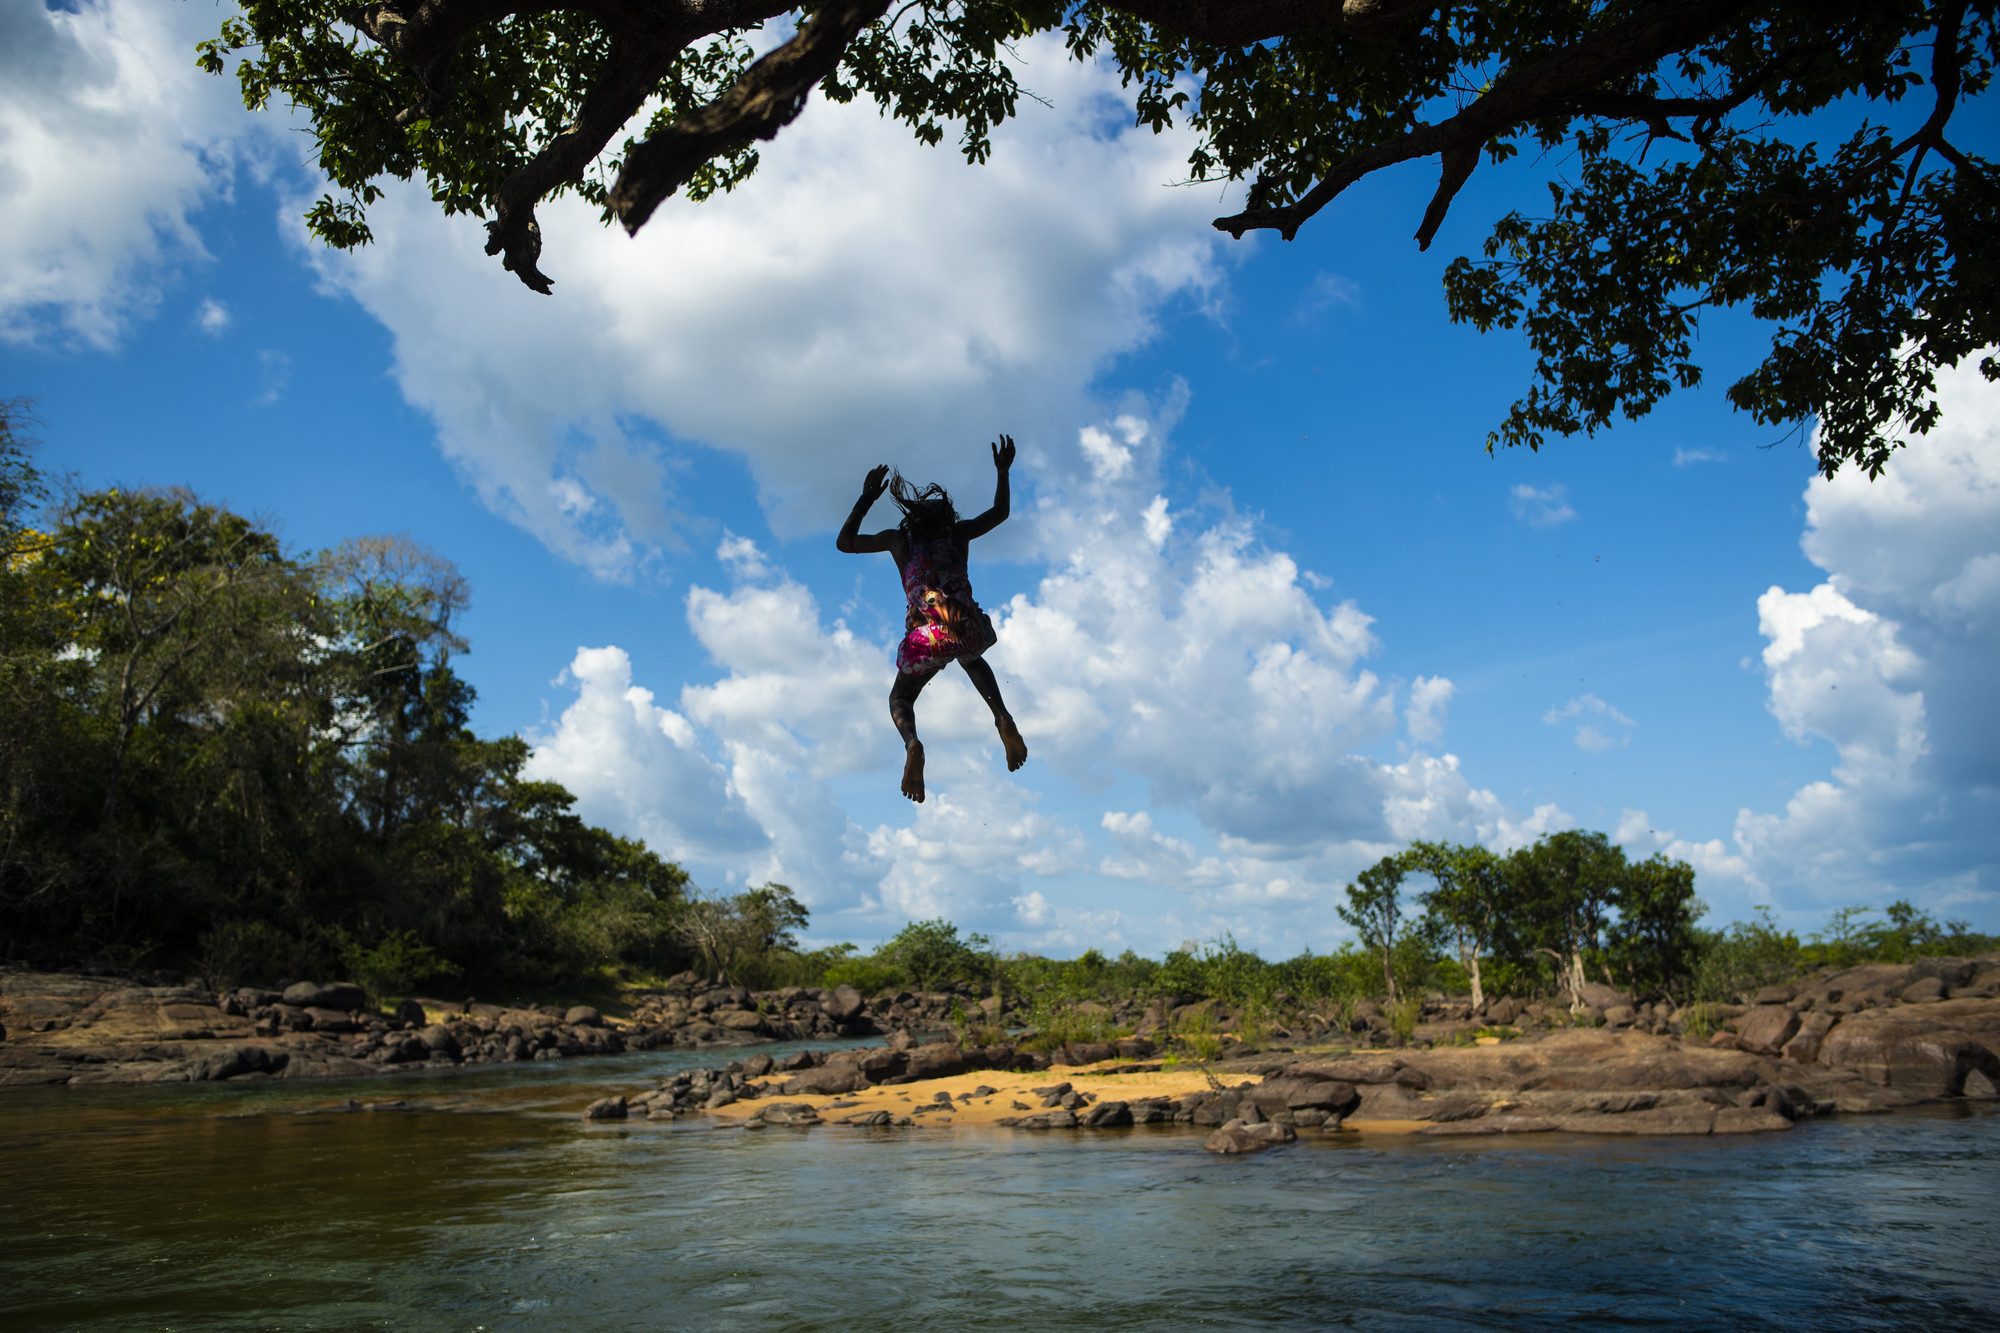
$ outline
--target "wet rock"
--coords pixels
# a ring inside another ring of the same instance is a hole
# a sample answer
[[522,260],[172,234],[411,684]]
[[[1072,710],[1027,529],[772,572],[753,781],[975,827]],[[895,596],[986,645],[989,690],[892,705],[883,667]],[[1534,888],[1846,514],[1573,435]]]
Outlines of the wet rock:
[[1203,1144],[1207,1151],[1222,1155],[1236,1155],[1253,1153],[1294,1142],[1298,1136],[1291,1126],[1269,1122],[1258,1124],[1247,1124],[1240,1120],[1231,1120],[1222,1125],[1209,1135]]
[[1080,1119],[1080,1126],[1087,1128],[1106,1128],[1127,1126],[1133,1124],[1133,1117],[1128,1103],[1121,1101],[1107,1101],[1091,1107]]
[[806,1103],[772,1103],[761,1108],[751,1120],[765,1125],[791,1127],[804,1127],[818,1124],[822,1121],[814,1107]]
[[[1991,1077],[2000,1074],[2000,1061],[1992,1048],[1965,1031],[1929,1020],[1952,1007],[1983,1004],[1979,1001],[1944,1001],[1915,1010],[1889,1009],[1851,1015],[1829,1032],[1820,1045],[1816,1060],[1821,1066],[1852,1071],[1879,1087],[1893,1089],[1915,1100],[1959,1095],[1968,1074],[1976,1069]],[[1950,1015],[1976,1019],[1982,1016],[1962,1007]]]
[[843,1118],[839,1123],[849,1125],[864,1127],[878,1127],[890,1125],[895,1118],[888,1112],[881,1110],[864,1112]]
[[624,1120],[628,1117],[629,1109],[627,1099],[622,1095],[598,1099],[587,1106],[582,1114],[582,1118],[587,1121],[613,1121]]
[[1030,1116],[1005,1118],[998,1123],[1016,1128],[1036,1130],[1074,1128],[1079,1124],[1078,1118],[1073,1111],[1059,1108]]
[[755,1054],[748,1057],[742,1062],[744,1075],[759,1079],[771,1073],[775,1063],[772,1057],[766,1054]]
[[223,1081],[251,1075],[276,1073],[284,1068],[291,1058],[289,1052],[261,1045],[246,1044],[206,1057],[199,1066],[194,1076],[197,1081]]

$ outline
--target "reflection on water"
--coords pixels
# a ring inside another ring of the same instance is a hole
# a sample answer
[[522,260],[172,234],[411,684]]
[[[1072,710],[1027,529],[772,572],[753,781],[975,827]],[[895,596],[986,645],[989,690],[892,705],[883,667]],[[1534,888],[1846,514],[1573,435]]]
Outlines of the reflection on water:
[[[683,1124],[584,1125],[575,1116],[586,1100],[693,1061],[666,1055],[371,1083],[19,1091],[0,1098],[0,1326],[119,1328],[891,1328],[981,1326],[1449,1327],[1565,1323],[1881,1327],[1986,1324],[1999,1292],[1990,1250],[2000,1211],[2000,1115],[1985,1112],[1826,1122],[1756,1139],[1621,1141],[1542,1138],[1469,1142],[1343,1136],[1248,1159],[1212,1159],[1186,1129],[1037,1135],[1002,1131],[748,1131]],[[332,1112],[347,1097],[408,1100],[406,1111]]]

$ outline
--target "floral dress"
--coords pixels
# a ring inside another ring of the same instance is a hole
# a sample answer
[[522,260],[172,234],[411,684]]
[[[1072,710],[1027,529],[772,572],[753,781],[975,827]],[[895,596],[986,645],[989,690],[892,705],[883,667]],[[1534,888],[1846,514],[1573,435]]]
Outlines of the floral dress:
[[980,658],[997,640],[990,618],[975,601],[966,571],[967,546],[951,538],[932,542],[910,544],[901,573],[907,600],[906,632],[896,651],[896,666],[900,673],[922,676],[934,673],[954,661]]

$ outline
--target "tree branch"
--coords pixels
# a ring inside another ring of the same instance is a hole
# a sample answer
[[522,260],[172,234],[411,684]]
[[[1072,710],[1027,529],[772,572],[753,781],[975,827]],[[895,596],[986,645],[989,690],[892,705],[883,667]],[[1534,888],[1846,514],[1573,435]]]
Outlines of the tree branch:
[[1604,86],[1649,68],[1666,56],[1690,46],[1751,5],[1754,0],[1657,0],[1626,20],[1598,29],[1566,47],[1504,72],[1484,94],[1446,120],[1420,126],[1397,139],[1354,154],[1335,164],[1314,187],[1290,205],[1257,207],[1215,221],[1213,225],[1238,239],[1250,230],[1273,229],[1290,241],[1301,225],[1351,185],[1374,171],[1417,158],[1437,155],[1447,158],[1445,173],[1417,237],[1426,246],[1471,169],[1462,167],[1465,153],[1475,156],[1488,142],[1527,121],[1557,114],[1586,114],[1589,99],[1604,96]]
[[630,234],[638,232],[661,202],[681,187],[707,160],[756,139],[769,140],[801,113],[811,88],[834,69],[854,37],[886,13],[890,0],[829,0],[808,18],[793,38],[758,60],[714,101],[680,117],[631,149],[609,196],[610,207]]
[[1194,40],[1225,46],[1243,46],[1283,37],[1340,37],[1377,38],[1391,35],[1438,8],[1436,0],[1235,0],[1115,0],[1115,7],[1151,25]]
[[608,143],[636,115],[667,72],[681,47],[656,44],[639,45],[615,36],[604,70],[593,82],[574,123],[549,141],[533,158],[504,181],[495,195],[495,219],[488,224],[487,254],[501,254],[504,267],[537,293],[549,294],[553,283],[536,267],[542,244],[533,206],[560,185],[577,180]]

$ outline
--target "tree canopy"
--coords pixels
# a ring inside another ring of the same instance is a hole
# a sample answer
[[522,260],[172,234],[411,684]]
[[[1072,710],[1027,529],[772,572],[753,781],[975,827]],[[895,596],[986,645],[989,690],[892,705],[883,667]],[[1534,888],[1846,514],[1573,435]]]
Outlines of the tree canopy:
[[[469,728],[473,691],[452,666],[465,585],[450,564],[404,537],[360,538],[314,555],[288,552],[266,525],[178,490],[51,491],[33,465],[26,404],[0,401],[0,957],[190,968],[220,984],[338,970],[387,988],[445,977],[535,983],[570,980],[610,966],[671,971],[688,959],[673,925],[687,909],[687,874],[642,846],[584,822],[564,788],[526,776],[529,747],[518,736],[482,740]],[[806,915],[787,891],[772,885],[754,897],[762,945],[789,942]]]
[[765,142],[802,114],[813,87],[835,102],[867,97],[931,145],[953,130],[968,161],[983,162],[1025,92],[1008,57],[1013,42],[1056,32],[1076,59],[1106,59],[1122,76],[1138,125],[1192,129],[1191,180],[1247,182],[1242,209],[1214,223],[1234,237],[1269,229],[1288,239],[1359,180],[1409,161],[1436,160],[1439,181],[1414,235],[1427,248],[1471,175],[1516,156],[1547,183],[1548,211],[1498,217],[1479,255],[1454,259],[1444,280],[1452,320],[1523,332],[1537,358],[1528,387],[1487,439],[1488,450],[1599,430],[1703,379],[1692,345],[1704,311],[1741,305],[1773,328],[1769,354],[1727,391],[1758,422],[1819,431],[1818,465],[1827,476],[1850,463],[1877,475],[1900,441],[1936,423],[1935,373],[2000,341],[2000,168],[1964,143],[1962,107],[1988,90],[2000,40],[1994,0],[1314,0],[817,0],[247,0],[199,54],[211,73],[235,66],[248,106],[288,100],[310,117],[330,190],[307,213],[314,234],[343,248],[370,240],[368,213],[387,179],[423,179],[442,211],[487,218],[487,250],[534,290],[549,292],[534,209],[543,199],[576,192],[633,233],[677,190],[697,200],[747,181]]

